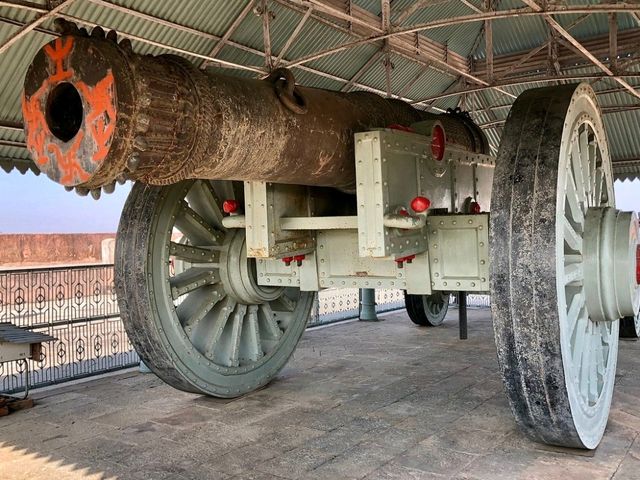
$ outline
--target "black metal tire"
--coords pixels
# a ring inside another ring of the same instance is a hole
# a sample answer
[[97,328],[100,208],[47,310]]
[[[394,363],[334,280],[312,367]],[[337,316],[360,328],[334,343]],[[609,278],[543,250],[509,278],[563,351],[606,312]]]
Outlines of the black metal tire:
[[[598,172],[599,185],[600,198],[589,201],[588,206],[611,205],[613,198],[611,167],[601,118],[593,92],[588,85],[580,84],[529,90],[518,97],[509,114],[496,162],[492,196],[490,228],[491,270],[491,301],[498,360],[510,405],[519,427],[533,440],[549,444],[578,448],[595,448],[602,437],[610,408],[617,357],[618,322],[611,322],[603,328],[609,344],[605,353],[598,352],[604,359],[602,387],[597,386],[592,406],[590,398],[583,406],[573,364],[568,358],[578,358],[568,325],[590,320],[584,306],[570,317],[581,319],[568,323],[567,303],[581,301],[576,295],[568,297],[566,290],[580,284],[568,279],[566,241],[563,226],[566,197],[559,194],[567,188],[561,181],[572,167],[566,156],[567,140],[588,123],[594,130],[586,130],[585,136],[595,135],[597,151],[593,154]],[[589,369],[599,368],[595,364],[595,355],[589,350],[584,355]],[[589,337],[599,335],[595,327],[586,326]],[[587,142],[588,158],[593,155]],[[608,193],[605,201],[603,191]]]
[[[285,326],[272,337],[264,336],[259,340],[267,322],[276,325],[276,308],[272,311],[274,319],[267,320],[259,314],[260,305],[252,306],[235,301],[223,290],[227,288],[221,274],[210,286],[218,289],[215,299],[207,295],[204,302],[194,303],[183,310],[197,311],[211,302],[207,315],[198,318],[196,326],[201,326],[203,319],[211,320],[216,329],[186,328],[178,314],[177,300],[172,297],[171,281],[168,250],[185,244],[173,241],[174,224],[176,217],[175,205],[180,205],[190,192],[194,182],[184,182],[166,187],[147,186],[139,183],[134,185],[123,210],[118,232],[115,256],[115,282],[121,316],[129,338],[146,365],[165,382],[180,390],[227,398],[239,396],[266,385],[288,361],[305,329],[315,294],[296,290],[286,301],[281,318],[287,318]],[[206,337],[203,333],[216,331],[211,353],[219,341],[227,352],[230,347],[236,359],[244,357],[234,363],[222,363],[214,356],[200,346]],[[216,233],[221,239],[211,250],[221,250],[218,262],[204,264],[215,270],[232,252],[225,250],[228,240],[238,235],[237,231],[224,233],[219,221],[214,220]],[[242,351],[244,330],[249,330],[257,346],[270,344],[251,361]],[[199,205],[208,204],[208,217],[222,217],[218,198],[214,192]],[[201,292],[195,290],[181,297],[181,305],[189,301],[188,294]],[[295,289],[284,289],[284,294]],[[275,329],[282,325],[279,319]]]
[[413,323],[420,326],[428,326],[426,327],[438,326],[443,323],[448,310],[448,304],[449,294],[438,291],[428,295],[414,295],[405,293],[404,297],[406,309],[409,316]]

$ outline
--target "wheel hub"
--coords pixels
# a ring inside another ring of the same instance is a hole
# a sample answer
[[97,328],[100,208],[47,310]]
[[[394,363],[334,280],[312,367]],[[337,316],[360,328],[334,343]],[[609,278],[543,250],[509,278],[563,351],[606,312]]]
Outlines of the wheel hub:
[[640,248],[638,244],[638,216],[633,212],[623,212],[611,207],[588,208],[585,222],[584,243],[584,282],[586,302],[590,317],[594,321],[614,321],[626,316],[636,316],[640,307],[640,267],[639,260]]
[[221,253],[220,260],[220,275],[225,287],[226,293],[239,303],[249,305],[259,304],[272,301],[280,297],[283,292],[283,288],[261,286],[256,283],[255,263],[246,257],[246,246],[244,230],[233,230],[228,233],[225,242],[225,247]]

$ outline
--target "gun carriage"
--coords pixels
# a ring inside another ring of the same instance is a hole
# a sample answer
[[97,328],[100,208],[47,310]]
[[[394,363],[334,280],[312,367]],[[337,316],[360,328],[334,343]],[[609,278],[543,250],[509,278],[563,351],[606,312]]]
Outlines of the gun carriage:
[[397,288],[405,291],[408,314],[417,324],[436,325],[443,321],[448,292],[490,292],[499,363],[516,421],[528,435],[544,443],[594,449],[603,435],[611,403],[621,320],[625,335],[637,335],[640,275],[637,216],[615,209],[608,145],[595,95],[586,83],[531,90],[517,98],[507,121],[497,157],[491,157],[485,135],[467,116],[454,112],[437,116],[367,92],[341,93],[297,86],[290,71],[278,69],[263,81],[203,73],[178,56],[137,56],[126,41],[117,43],[115,33],[95,28],[91,34],[62,22],[63,36],[44,46],[32,62],[25,81],[23,104],[27,142],[35,162],[51,179],[83,194],[112,190],[117,181],[136,180],[122,214],[116,248],[116,284],[122,317],[131,340],[147,365],[166,382],[182,390],[223,397],[239,396],[267,384],[288,361],[304,329],[317,291],[326,287]]

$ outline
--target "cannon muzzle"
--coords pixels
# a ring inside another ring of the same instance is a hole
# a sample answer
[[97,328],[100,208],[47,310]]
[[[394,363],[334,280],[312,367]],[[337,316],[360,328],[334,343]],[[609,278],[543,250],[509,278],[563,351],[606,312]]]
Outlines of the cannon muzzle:
[[[96,27],[90,35],[71,24],[63,24],[64,34],[46,45],[38,52],[27,72],[22,102],[28,148],[37,166],[53,180],[69,187],[98,188],[123,179],[139,180],[149,184],[166,185],[190,178],[261,181],[333,187],[353,192],[355,184],[353,134],[358,131],[396,124],[408,125],[420,121],[442,117],[417,110],[403,102],[364,92],[344,93],[296,86],[291,73],[280,68],[266,80],[241,78],[203,72],[182,58],[173,55],[145,56],[135,54],[127,40],[117,43],[115,34]],[[456,119],[460,131],[456,143],[472,151],[486,153],[486,140],[478,128]]]

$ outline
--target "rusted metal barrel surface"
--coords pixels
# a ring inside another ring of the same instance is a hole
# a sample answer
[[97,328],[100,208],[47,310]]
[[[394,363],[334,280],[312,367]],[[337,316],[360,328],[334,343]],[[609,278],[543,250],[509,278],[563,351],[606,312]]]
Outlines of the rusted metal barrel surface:
[[363,92],[343,93],[295,86],[282,78],[275,81],[239,78],[202,72],[184,59],[172,55],[146,56],[134,54],[127,41],[116,43],[113,31],[106,36],[100,28],[88,36],[67,25],[67,33],[44,46],[35,57],[25,79],[23,105],[27,145],[38,167],[52,179],[64,185],[91,189],[108,185],[124,177],[156,185],[165,185],[189,178],[252,180],[336,187],[346,191],[354,190],[355,174],[353,147],[353,132],[395,124],[406,125],[437,116],[413,108],[406,103]]

